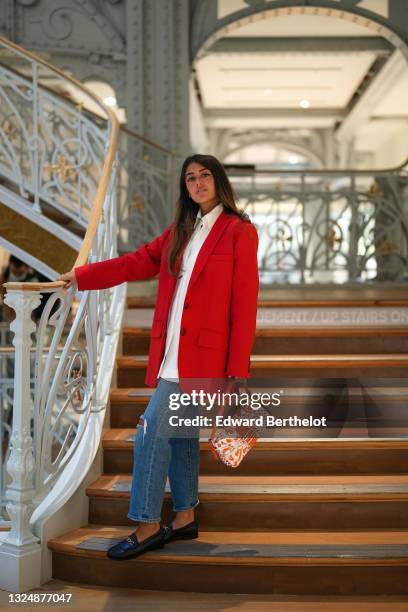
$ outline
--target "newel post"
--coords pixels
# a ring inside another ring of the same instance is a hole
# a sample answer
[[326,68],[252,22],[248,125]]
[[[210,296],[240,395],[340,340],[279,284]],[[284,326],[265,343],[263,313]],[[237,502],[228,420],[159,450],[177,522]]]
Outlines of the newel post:
[[37,328],[31,317],[32,312],[41,302],[40,293],[13,289],[6,292],[5,303],[15,311],[16,315],[9,328],[14,332],[13,343],[15,350],[14,389],[12,429],[10,441],[10,452],[6,468],[11,481],[6,489],[6,508],[11,520],[11,530],[0,548],[0,588],[12,591],[20,592],[40,586],[41,566],[41,547],[38,538],[34,535],[30,525],[30,519],[33,509],[33,499],[35,495],[35,455],[31,430],[32,404],[30,389],[30,349],[32,345],[32,334]]

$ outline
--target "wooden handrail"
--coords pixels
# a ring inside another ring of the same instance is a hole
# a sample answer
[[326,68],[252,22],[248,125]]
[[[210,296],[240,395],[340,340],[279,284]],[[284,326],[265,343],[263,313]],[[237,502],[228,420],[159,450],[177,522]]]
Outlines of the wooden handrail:
[[146,137],[139,134],[126,126],[120,125],[120,131],[125,133],[129,135],[138,140],[139,140],[153,148],[154,148],[172,157],[175,157],[176,153],[170,149],[167,148],[152,141]]
[[[50,64],[35,54],[22,48],[1,36],[0,43],[23,57],[43,66],[63,79],[68,81],[81,90],[88,96],[106,113],[111,124],[111,130],[109,146],[103,167],[101,179],[99,182],[89,219],[88,226],[77,258],[73,267],[84,265],[87,261],[102,213],[103,206],[109,183],[110,176],[113,169],[118,143],[119,133],[119,123],[114,113],[110,108],[105,106],[99,97],[77,80],[58,68]],[[65,285],[64,281],[56,281],[44,283],[20,283],[10,282],[3,285],[7,290],[40,291],[50,291],[55,290]]]

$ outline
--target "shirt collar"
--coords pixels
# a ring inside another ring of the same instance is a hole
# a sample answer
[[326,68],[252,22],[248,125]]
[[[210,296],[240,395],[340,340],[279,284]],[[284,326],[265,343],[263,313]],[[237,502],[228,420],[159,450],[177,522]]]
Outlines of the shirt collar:
[[204,226],[210,230],[211,230],[213,226],[223,210],[223,205],[220,203],[211,210],[210,212],[203,216],[201,210],[199,210],[196,219],[196,227],[199,220],[201,220]]

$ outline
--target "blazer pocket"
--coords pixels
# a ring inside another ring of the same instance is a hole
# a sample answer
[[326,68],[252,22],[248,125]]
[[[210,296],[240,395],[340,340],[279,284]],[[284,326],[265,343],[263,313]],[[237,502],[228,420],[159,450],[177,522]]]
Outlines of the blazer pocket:
[[161,320],[154,320],[152,326],[151,331],[151,335],[150,333],[151,338],[159,338],[162,336],[163,330],[163,321]]
[[228,335],[225,333],[209,329],[204,328],[200,330],[198,338],[198,345],[201,346],[212,348],[220,350],[225,351],[227,350],[228,342]]

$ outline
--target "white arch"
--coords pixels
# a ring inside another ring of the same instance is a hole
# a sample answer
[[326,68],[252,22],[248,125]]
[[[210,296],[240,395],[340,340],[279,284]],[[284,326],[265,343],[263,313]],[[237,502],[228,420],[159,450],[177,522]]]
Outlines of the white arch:
[[[376,36],[381,36],[390,42],[395,48],[400,50],[408,64],[408,46],[405,40],[387,23],[385,18],[371,11],[355,6],[344,8],[334,6],[329,0],[309,0],[308,6],[299,3],[299,0],[272,0],[275,6],[271,7],[270,4],[262,6],[258,5],[252,5],[245,9],[235,12],[221,20],[217,20],[215,29],[205,37],[198,47],[196,53],[192,48],[192,63],[204,55],[211,46],[225,34],[243,27],[253,22],[258,14],[262,19],[277,18],[284,16],[315,15],[345,20],[371,30]],[[397,167],[385,170],[395,171],[405,167],[408,163],[408,158]],[[200,8],[202,12],[206,9],[204,0]]]
[[323,162],[319,155],[315,152],[308,148],[290,140],[269,139],[266,137],[264,138],[259,138],[247,143],[243,143],[226,152],[223,157],[224,159],[229,156],[243,149],[259,144],[268,144],[277,148],[287,149],[303,156],[315,163],[318,169],[323,169]]
[[397,49],[401,50],[408,62],[408,47],[403,38],[388,25],[383,17],[365,9],[355,6],[344,8],[336,7],[324,0],[310,0],[307,7],[295,0],[292,4],[291,0],[274,2],[275,6],[263,5],[252,6],[232,14],[221,20],[217,21],[217,26],[200,44],[196,52],[192,51],[192,60],[198,59],[220,38],[225,34],[252,23],[258,14],[262,19],[277,18],[283,16],[307,15],[324,16],[349,21],[373,31],[376,35],[384,37]]

